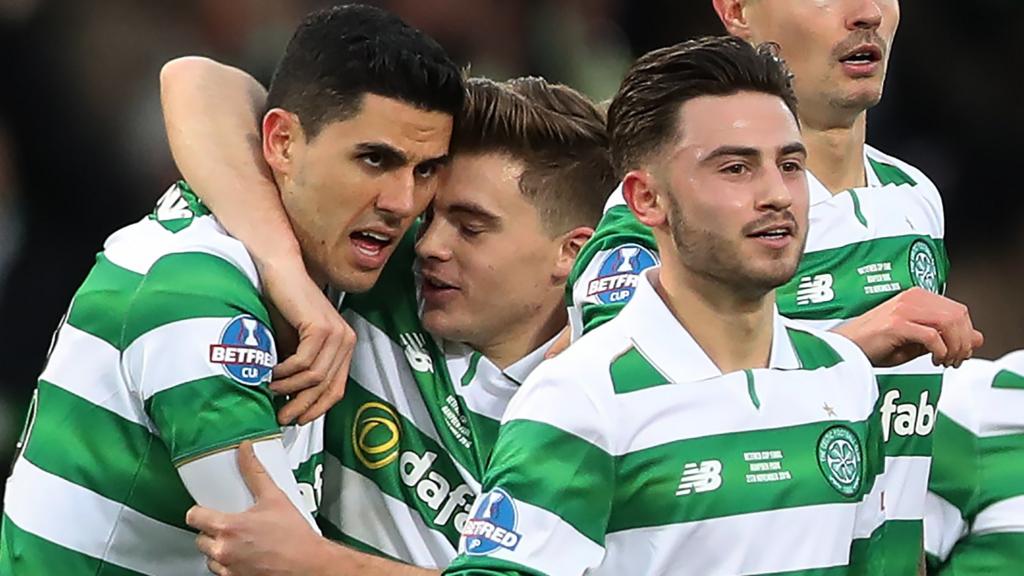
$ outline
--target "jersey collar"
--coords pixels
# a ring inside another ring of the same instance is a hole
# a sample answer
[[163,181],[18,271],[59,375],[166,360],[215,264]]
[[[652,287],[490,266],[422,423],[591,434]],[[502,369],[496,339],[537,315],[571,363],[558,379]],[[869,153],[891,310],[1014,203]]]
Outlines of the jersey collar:
[[[721,371],[671,312],[651,284],[650,277],[660,271],[660,266],[641,273],[635,295],[620,313],[634,343],[647,359],[675,383],[694,382],[721,376]],[[773,312],[773,340],[769,367],[783,369],[798,369],[800,364],[783,321],[776,308]]]
[[[808,179],[809,197],[810,207],[832,199],[833,195],[809,169],[806,173]],[[881,183],[878,176],[870,164],[868,155],[870,148],[865,143],[862,161],[865,173],[868,188],[880,187]]]

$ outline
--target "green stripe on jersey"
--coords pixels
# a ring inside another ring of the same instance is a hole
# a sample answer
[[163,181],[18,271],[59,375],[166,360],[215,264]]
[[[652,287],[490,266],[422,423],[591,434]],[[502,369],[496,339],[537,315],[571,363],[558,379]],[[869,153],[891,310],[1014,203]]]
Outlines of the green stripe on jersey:
[[1024,453],[1024,434],[1007,434],[1005,435],[978,437],[979,459],[979,474],[982,490],[978,497],[978,509],[982,510],[989,506],[1010,498],[1024,495],[1024,477],[1021,472],[1023,464],[1021,458]]
[[145,407],[169,450],[169,456],[174,465],[180,465],[191,459],[240,444],[244,440],[270,437],[280,433],[280,428],[276,420],[270,392],[266,385],[244,386],[225,376],[214,376],[180,384],[157,393],[146,401]]
[[202,317],[229,318],[242,314],[251,314],[269,328],[271,324],[265,305],[256,289],[245,275],[231,263],[219,257],[199,252],[168,254],[155,262],[140,285],[129,310],[120,349],[124,350],[142,334],[171,322]]
[[67,321],[71,325],[98,338],[119,349],[122,335],[123,321],[135,292],[142,280],[142,275],[128,270],[114,264],[102,253],[96,257],[96,263],[75,295]]
[[928,572],[932,576],[1019,576],[1024,565],[1024,532],[1009,532],[974,535],[957,543],[946,563]]
[[992,384],[992,388],[999,389],[1005,389],[1024,390],[1024,376],[1008,370],[1002,370],[995,376]]
[[149,517],[180,528],[190,530],[184,522],[185,513],[194,502],[182,484],[164,445],[144,428],[41,379],[38,388],[39,408],[23,457],[44,470],[116,502],[120,502]]
[[[579,437],[547,424],[530,420],[512,420],[503,425],[487,474],[488,478],[501,477],[500,486],[514,498],[537,506],[557,515],[595,543],[603,545],[607,522],[619,489],[615,484],[614,460],[611,455]],[[536,474],[529,471],[539,465],[537,455],[543,455],[544,476],[550,481],[541,483],[535,482]],[[495,487],[485,483],[484,492]],[[519,471],[526,471],[528,476],[521,475]]]
[[0,574],[7,576],[35,576],[56,574],[53,568],[59,566],[61,575],[139,576],[142,574],[89,556],[84,555],[50,542],[23,530],[13,523],[5,513],[2,522],[3,539],[0,543]]
[[775,292],[780,314],[793,319],[826,320],[840,320],[856,317],[886,301],[897,293],[916,286],[933,287],[934,292],[942,293],[946,284],[948,265],[943,241],[924,235],[906,235],[893,237],[879,238],[848,244],[837,248],[805,253],[793,278]]
[[623,394],[646,389],[671,383],[668,379],[652,365],[644,357],[635,347],[632,347],[617,358],[613,360],[610,366],[610,373],[615,394]]
[[886,519],[885,523],[879,528],[881,535],[881,539],[872,543],[871,554],[880,556],[883,560],[880,568],[873,574],[896,575],[917,575],[923,552],[923,521],[919,519],[915,520],[906,520]]
[[[872,471],[865,456],[860,489],[848,497],[835,490],[821,470],[816,447],[823,433],[836,425],[837,421],[825,421],[784,428],[731,433],[670,442],[616,457],[618,471],[612,517],[607,525],[610,532],[805,506],[855,502],[864,496],[873,484]],[[730,489],[727,497],[708,499],[680,498],[672,500],[684,471],[679,455],[683,455],[686,462],[719,461],[721,486]],[[868,423],[863,422],[841,423],[852,430],[860,440],[862,453],[868,453]],[[777,451],[779,457],[765,463],[778,465],[754,468],[749,454]],[[789,476],[768,482],[755,481],[756,471]],[[799,482],[799,492],[791,489],[791,482]]]
[[976,497],[979,483],[977,460],[977,437],[945,414],[939,411],[933,435],[941,440],[941,451],[932,461],[929,489],[940,496],[958,509],[964,518],[970,520],[978,511]]
[[821,338],[804,331],[787,328],[787,333],[800,362],[802,368],[806,370],[813,370],[833,367],[843,360],[836,350]]
[[[457,489],[468,490],[448,450],[422,432],[409,420],[400,414],[391,403],[369,392],[351,377],[347,385],[345,399],[332,408],[325,422],[325,450],[340,461],[343,466],[368,478],[383,492],[403,502],[429,526],[441,532],[455,548],[458,543],[459,533],[455,526],[456,516],[468,511],[468,504],[454,508],[454,500],[448,499]],[[336,498],[335,494],[328,494],[327,498]]]
[[884,163],[871,158],[867,158],[869,163],[882,185],[905,185],[916,186],[918,183],[899,167],[888,163]]
[[879,404],[883,430],[887,432],[886,443],[886,456],[931,456],[933,439],[932,433],[937,419],[937,404],[942,383],[942,374],[929,375],[907,374],[876,374],[879,390]]

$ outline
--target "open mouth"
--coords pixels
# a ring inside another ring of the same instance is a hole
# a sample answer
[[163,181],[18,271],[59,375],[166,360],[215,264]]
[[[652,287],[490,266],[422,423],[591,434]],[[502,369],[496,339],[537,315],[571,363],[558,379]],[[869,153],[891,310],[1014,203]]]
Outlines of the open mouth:
[[867,65],[879,62],[882,57],[882,50],[877,46],[869,44],[865,44],[857,47],[839,59],[843,64],[860,65]]
[[747,234],[747,237],[769,241],[781,241],[792,237],[794,233],[794,227],[789,224],[778,224],[761,228],[751,233]]
[[378,255],[393,242],[395,237],[394,234],[371,230],[361,230],[350,233],[350,237],[357,250],[367,256],[374,257]]

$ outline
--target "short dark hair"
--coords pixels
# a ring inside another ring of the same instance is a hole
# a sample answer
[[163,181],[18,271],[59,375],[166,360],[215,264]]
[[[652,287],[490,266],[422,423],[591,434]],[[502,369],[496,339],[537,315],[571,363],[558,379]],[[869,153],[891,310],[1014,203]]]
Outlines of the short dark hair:
[[591,100],[566,85],[550,83],[542,78],[524,77],[501,82],[480,78],[467,80],[467,100],[452,138],[452,154],[504,153],[524,163],[524,170],[519,180],[519,187],[524,196],[537,207],[546,230],[554,236],[578,226],[596,226],[602,215],[604,205],[616,183],[611,163],[605,116]]
[[373,94],[396,99],[426,110],[458,115],[464,100],[463,73],[438,43],[420,31],[411,27],[394,15],[375,7],[354,4],[338,6],[313,12],[306,16],[293,35],[274,73],[267,99],[268,108],[282,108],[297,115],[307,137],[314,138],[327,123],[349,119],[360,112],[364,95]]
[[612,155],[618,177],[639,166],[664,145],[676,132],[679,112],[686,101],[703,96],[728,96],[744,91],[760,92],[781,98],[793,114],[797,117],[797,101],[792,85],[792,76],[778,54],[777,46],[773,44],[754,46],[739,38],[726,36],[700,38],[652,51],[638,59],[628,71],[608,110],[608,128],[611,139]]

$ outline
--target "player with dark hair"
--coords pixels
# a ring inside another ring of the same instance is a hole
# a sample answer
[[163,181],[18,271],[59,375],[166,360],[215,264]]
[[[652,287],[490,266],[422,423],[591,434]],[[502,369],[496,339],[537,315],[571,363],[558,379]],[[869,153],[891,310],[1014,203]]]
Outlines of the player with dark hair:
[[[405,238],[373,291],[345,298],[340,309],[357,336],[345,397],[327,413],[323,503],[318,519],[325,535],[343,546],[315,537],[287,507],[279,490],[266,486],[243,451],[243,467],[252,478],[258,505],[236,516],[198,507],[188,515],[190,524],[203,530],[199,547],[230,573],[297,574],[422,574],[447,565],[455,555],[459,535],[474,500],[504,407],[568,321],[562,294],[571,264],[599,218],[609,189],[614,183],[604,117],[588,99],[571,89],[536,78],[521,78],[504,82],[471,78],[467,83],[466,104],[456,123],[449,164],[416,238]],[[184,96],[201,115],[168,114],[168,122],[184,134],[228,119],[211,112],[203,86],[214,88],[221,106],[246,94],[223,86],[222,79],[244,74],[207,61],[198,77],[209,76],[209,83],[183,76],[165,88],[174,100]],[[210,156],[191,163],[198,179],[216,180],[226,174],[246,174],[247,181],[259,181],[257,165],[226,168]],[[214,199],[223,191],[206,183],[199,192],[250,226],[262,216]],[[175,151],[180,160],[202,152],[189,147]],[[259,236],[289,233],[264,225]],[[242,140],[235,134],[219,150],[226,151]],[[249,194],[270,194],[264,181]],[[246,108],[234,103],[227,118]],[[189,97],[189,85],[201,90]]]
[[[293,512],[312,524],[321,485],[323,420],[280,428],[275,415],[275,399],[268,386],[280,349],[260,274],[250,252],[227,232],[184,182],[177,183],[163,196],[150,216],[109,236],[92,270],[75,295],[59,330],[38,386],[5,496],[0,571],[5,574],[207,574],[206,558],[195,549],[196,534],[185,525],[185,512],[197,503],[226,511],[241,511],[254,502],[236,466],[237,445],[250,440],[270,482],[283,491]],[[436,43],[393,16],[372,7],[346,6],[309,14],[296,31],[275,74],[269,108],[263,116],[259,151],[278,187],[284,215],[293,224],[303,273],[342,290],[357,292],[371,288],[406,229],[433,196],[438,168],[446,162],[454,117],[465,101],[462,74]]]
[[633,64],[608,110],[613,154],[630,212],[653,231],[663,264],[639,275],[632,300],[619,314],[534,371],[508,407],[484,480],[483,492],[463,530],[459,557],[445,573],[455,575],[606,575],[807,574],[858,567],[866,560],[853,550],[864,529],[880,524],[882,511],[861,501],[881,480],[883,458],[880,426],[873,414],[878,394],[869,361],[852,341],[781,318],[775,306],[775,289],[790,280],[799,264],[808,230],[807,152],[801,137],[788,72],[770,48],[727,37],[692,41],[650,52]]

